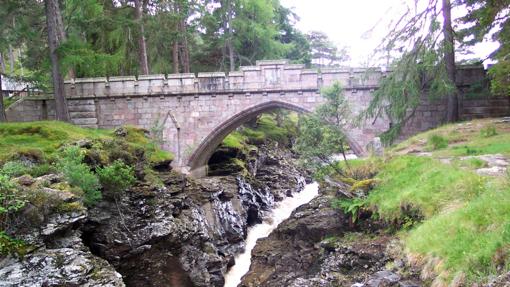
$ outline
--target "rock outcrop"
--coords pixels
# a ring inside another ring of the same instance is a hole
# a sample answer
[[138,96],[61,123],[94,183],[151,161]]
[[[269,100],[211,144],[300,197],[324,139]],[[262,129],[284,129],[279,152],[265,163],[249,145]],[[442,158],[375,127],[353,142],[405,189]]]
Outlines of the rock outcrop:
[[59,190],[54,186],[67,186],[58,175],[48,175],[40,179],[18,178],[19,185],[30,189],[37,185],[36,190],[45,196],[46,201],[60,203],[50,208],[39,206],[25,206],[23,218],[33,218],[33,224],[18,222],[12,231],[27,243],[26,255],[22,257],[9,256],[0,260],[0,286],[219,286],[223,286],[225,272],[234,262],[234,256],[243,250],[248,226],[262,221],[275,202],[301,189],[304,184],[301,170],[297,169],[293,163],[293,155],[282,149],[261,146],[257,155],[251,157],[250,172],[231,176],[219,176],[195,180],[173,171],[163,169],[154,171],[152,181],[142,180],[146,176],[142,170],[137,171],[138,181],[134,187],[115,199],[109,197],[90,208],[84,208],[77,197],[63,189]]
[[80,228],[88,217],[88,213],[79,200],[74,194],[66,190],[67,186],[61,176],[51,174],[35,178],[26,175],[16,179],[20,190],[31,198],[31,202],[26,205],[22,213],[7,230],[15,234],[19,242],[19,256],[0,257],[0,286],[124,286],[121,275],[105,260],[94,256],[82,242]]

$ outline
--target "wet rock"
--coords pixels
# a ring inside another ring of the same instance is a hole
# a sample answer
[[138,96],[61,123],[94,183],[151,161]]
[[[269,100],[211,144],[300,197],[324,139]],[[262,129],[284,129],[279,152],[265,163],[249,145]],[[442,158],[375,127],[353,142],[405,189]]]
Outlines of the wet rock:
[[[23,178],[25,189],[38,192],[42,201],[27,205],[22,212],[23,219],[15,224],[16,237],[22,239],[31,247],[24,259],[8,257],[0,262],[0,286],[130,286],[197,286],[224,286],[224,274],[234,263],[234,257],[244,249],[248,226],[264,219],[277,200],[301,189],[304,184],[301,170],[295,167],[293,155],[273,147],[263,147],[250,155],[251,174],[244,173],[245,177],[232,175],[194,180],[165,168],[157,169],[152,182],[144,182],[145,174],[140,173],[135,187],[121,196],[114,198],[106,198],[87,210],[80,204],[60,175],[49,175],[29,180]],[[123,149],[117,143],[104,141],[104,148],[110,148],[107,160],[124,159],[128,162],[146,162],[144,155],[132,150]],[[130,131],[118,128],[116,135],[124,138]],[[103,160],[101,156],[92,158],[90,165],[100,164]]]
[[[252,252],[252,264],[249,271],[243,278],[241,286],[326,286],[324,285],[303,285],[312,283],[308,280],[304,280],[310,270],[314,269],[321,252],[317,245],[325,235],[341,233],[346,222],[341,220],[342,216],[330,204],[331,196],[320,195],[308,204],[295,210],[290,218],[280,224],[278,228],[266,238],[260,239]],[[313,284],[323,284],[316,277]]]
[[38,217],[38,224],[28,225],[22,221],[15,223],[24,226],[24,228],[16,228],[16,238],[23,240],[26,254],[22,257],[8,256],[3,258],[0,262],[0,286],[124,286],[121,276],[115,269],[104,260],[95,256],[83,245],[78,229],[87,217],[85,209],[62,213],[56,212],[45,215],[32,205],[28,205],[22,213],[22,217],[29,217],[31,213]]
[[79,222],[85,221],[86,215],[86,211],[77,211],[69,213],[61,214],[54,214],[42,228],[40,234],[46,237],[54,236],[58,232],[70,229],[74,225]]

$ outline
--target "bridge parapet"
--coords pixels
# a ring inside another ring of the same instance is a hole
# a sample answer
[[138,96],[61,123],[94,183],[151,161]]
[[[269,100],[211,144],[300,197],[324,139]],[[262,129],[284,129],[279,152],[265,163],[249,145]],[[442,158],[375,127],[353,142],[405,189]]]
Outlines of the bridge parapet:
[[369,70],[361,68],[339,69],[327,69],[319,70],[305,69],[304,65],[298,64],[289,64],[283,60],[274,61],[258,61],[256,66],[242,66],[239,71],[235,71],[228,74],[218,72],[191,74],[167,74],[112,77],[89,78],[75,79],[65,82],[66,95],[70,98],[132,97],[141,96],[176,95],[193,95],[207,93],[238,93],[256,91],[319,90],[322,86],[329,85],[336,81],[340,81],[346,89],[372,89],[376,87],[382,74],[380,69]]

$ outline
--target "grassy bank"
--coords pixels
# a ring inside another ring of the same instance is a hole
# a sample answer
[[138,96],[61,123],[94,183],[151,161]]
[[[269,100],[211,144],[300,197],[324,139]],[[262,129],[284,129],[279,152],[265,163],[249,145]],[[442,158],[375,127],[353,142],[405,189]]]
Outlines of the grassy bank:
[[[467,284],[485,281],[491,275],[496,275],[510,270],[510,176],[508,172],[489,176],[480,174],[479,169],[488,167],[489,163],[478,155],[500,154],[497,156],[510,162],[510,123],[499,122],[495,120],[479,120],[471,122],[449,125],[418,135],[388,150],[384,159],[359,161],[354,165],[354,170],[361,170],[365,165],[373,168],[375,161],[379,170],[375,178],[375,187],[362,199],[352,203],[372,212],[375,218],[381,219],[397,227],[399,236],[404,244],[407,257],[427,270],[421,275],[441,287],[452,282]],[[348,209],[349,205],[344,203],[343,207]]]
[[[89,129],[81,128],[71,124],[54,121],[41,121],[39,122],[15,123],[4,123],[0,124],[0,164],[17,157],[25,155],[27,156],[38,157],[52,161],[57,152],[63,145],[75,142],[81,140],[87,140],[114,139],[114,134],[113,130],[98,129]],[[126,127],[126,140],[131,146],[142,148],[148,150],[155,161],[174,158],[170,153],[158,149],[154,143],[145,135],[143,131],[133,127]]]

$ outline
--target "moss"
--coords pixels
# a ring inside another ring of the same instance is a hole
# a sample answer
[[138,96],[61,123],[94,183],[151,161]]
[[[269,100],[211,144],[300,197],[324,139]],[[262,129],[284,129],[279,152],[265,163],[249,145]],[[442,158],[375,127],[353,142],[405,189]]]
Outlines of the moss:
[[159,187],[163,187],[165,185],[162,179],[159,177],[157,172],[150,168],[146,167],[144,170],[144,181],[151,186],[159,188]]
[[151,142],[149,138],[148,137],[149,133],[147,130],[140,128],[128,125],[123,127],[125,129],[126,133],[124,137],[125,140],[130,143],[142,146],[149,144]]
[[58,182],[60,183],[56,183],[52,184],[49,186],[50,188],[62,191],[66,191],[70,192],[72,191],[72,187],[66,182]]
[[236,148],[242,150],[246,144],[246,139],[240,132],[236,131],[234,131],[226,137],[225,138],[222,143],[223,146],[231,148]]
[[352,186],[351,189],[351,191],[361,191],[365,193],[372,189],[377,184],[378,180],[373,178],[369,179],[361,180],[355,182]]
[[81,202],[65,202],[58,204],[55,209],[57,212],[62,213],[67,213],[81,211],[86,210],[86,209]]
[[34,158],[40,163],[44,157],[54,155],[63,144],[73,142],[82,139],[91,139],[106,138],[111,136],[111,131],[96,129],[84,129],[67,123],[52,121],[41,121],[39,122],[13,123],[0,123],[0,162],[15,158],[22,156]]
[[174,155],[170,152],[162,150],[156,150],[150,154],[149,160],[151,164],[158,164],[164,162],[170,162],[174,160]]
[[348,177],[347,177],[341,176],[343,177],[338,177],[339,181],[347,184],[352,186],[358,182],[358,181],[352,178]]

